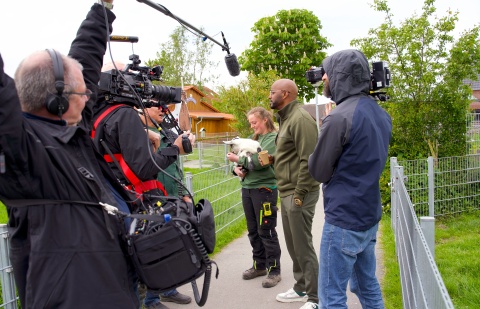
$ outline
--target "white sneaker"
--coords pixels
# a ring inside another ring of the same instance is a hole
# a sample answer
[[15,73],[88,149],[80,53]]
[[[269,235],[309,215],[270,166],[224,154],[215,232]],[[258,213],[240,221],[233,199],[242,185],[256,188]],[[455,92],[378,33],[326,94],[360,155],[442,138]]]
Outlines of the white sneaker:
[[307,302],[301,307],[299,308],[302,309],[319,309],[318,304],[316,304],[312,302]]
[[[287,291],[288,292],[277,294],[276,299],[277,301],[286,303],[293,302],[305,302],[308,300],[308,296],[303,292],[298,293],[292,288]],[[305,307],[308,308],[310,307]]]

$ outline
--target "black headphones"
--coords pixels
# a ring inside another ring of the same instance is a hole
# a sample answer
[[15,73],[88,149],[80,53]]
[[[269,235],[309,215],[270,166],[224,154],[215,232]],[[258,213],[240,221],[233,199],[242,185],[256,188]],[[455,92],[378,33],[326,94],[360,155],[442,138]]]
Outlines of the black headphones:
[[69,106],[69,102],[67,98],[63,94],[65,84],[64,81],[64,73],[62,57],[60,53],[53,49],[47,49],[48,53],[49,53],[53,63],[53,69],[55,80],[55,88],[57,92],[56,94],[49,94],[46,100],[46,110],[52,114],[57,115],[61,118],[64,113],[68,110]]

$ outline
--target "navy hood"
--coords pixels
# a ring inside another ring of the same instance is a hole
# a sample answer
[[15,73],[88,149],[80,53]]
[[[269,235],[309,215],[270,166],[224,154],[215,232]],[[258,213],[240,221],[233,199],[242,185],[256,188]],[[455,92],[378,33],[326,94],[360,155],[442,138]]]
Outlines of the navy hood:
[[362,92],[368,94],[369,94],[371,80],[369,64],[367,59],[363,53],[354,49],[350,49],[337,52],[325,59],[322,65],[328,77],[330,90],[332,95],[331,99],[338,105],[347,98],[353,95],[357,95]]

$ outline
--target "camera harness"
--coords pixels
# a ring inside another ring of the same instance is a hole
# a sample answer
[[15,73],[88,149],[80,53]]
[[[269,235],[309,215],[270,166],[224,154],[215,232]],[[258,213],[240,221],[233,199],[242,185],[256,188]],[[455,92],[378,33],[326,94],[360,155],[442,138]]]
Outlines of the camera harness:
[[[156,180],[141,181],[135,174],[128,165],[124,159],[121,153],[113,154],[105,142],[100,138],[100,142],[106,151],[108,153],[103,156],[107,163],[114,163],[117,167],[123,174],[125,178],[131,185],[122,184],[127,190],[131,191],[135,191],[137,198],[142,198],[144,192],[155,189],[159,189],[166,196],[168,195],[162,183]],[[112,115],[121,108],[131,108],[130,106],[123,104],[116,104],[111,106],[110,106],[104,111],[100,115],[95,121],[91,133],[91,138],[94,139],[95,137],[96,131],[100,123],[108,116]]]

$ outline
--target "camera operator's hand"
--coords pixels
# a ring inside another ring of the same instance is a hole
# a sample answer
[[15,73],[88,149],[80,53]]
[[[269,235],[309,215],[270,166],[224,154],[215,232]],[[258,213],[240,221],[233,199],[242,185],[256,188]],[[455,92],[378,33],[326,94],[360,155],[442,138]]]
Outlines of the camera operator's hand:
[[149,139],[152,144],[153,150],[156,151],[160,145],[160,134],[150,130],[146,129],[148,136]]
[[180,150],[180,154],[186,154],[185,150],[184,149],[182,143],[183,136],[187,136],[189,141],[190,141],[192,147],[193,147],[195,140],[195,135],[191,134],[190,131],[185,131],[185,132],[177,137],[174,143],[174,145],[178,146]]
[[191,200],[190,196],[186,195],[182,197],[182,199],[183,201],[188,203],[192,203],[192,198]]
[[330,102],[326,104],[325,105],[324,116],[325,116],[329,115],[333,108],[333,104],[335,104],[335,103],[331,101],[332,102]]
[[189,133],[188,137],[193,148],[194,145],[196,140],[196,136],[194,134],[190,133],[190,131],[186,131],[188,132],[189,132]]

